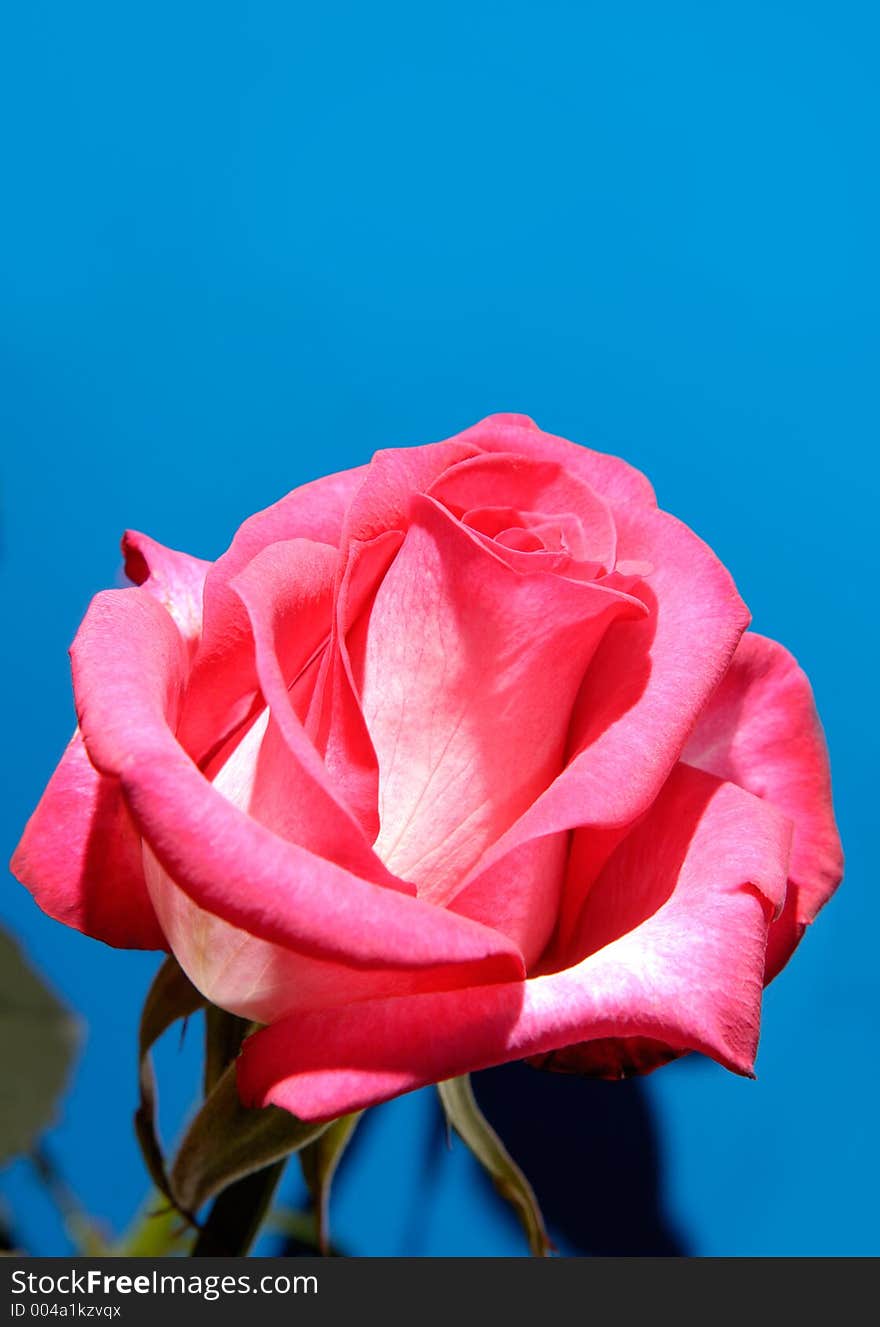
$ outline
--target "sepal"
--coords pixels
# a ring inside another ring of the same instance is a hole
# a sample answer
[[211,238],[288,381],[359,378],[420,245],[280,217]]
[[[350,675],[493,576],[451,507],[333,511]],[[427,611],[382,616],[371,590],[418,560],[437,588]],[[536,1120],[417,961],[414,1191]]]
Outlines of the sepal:
[[437,1090],[448,1122],[488,1173],[500,1195],[513,1207],[526,1233],[533,1256],[550,1256],[553,1247],[548,1237],[538,1202],[530,1184],[480,1110],[473,1093],[469,1074],[437,1083]]

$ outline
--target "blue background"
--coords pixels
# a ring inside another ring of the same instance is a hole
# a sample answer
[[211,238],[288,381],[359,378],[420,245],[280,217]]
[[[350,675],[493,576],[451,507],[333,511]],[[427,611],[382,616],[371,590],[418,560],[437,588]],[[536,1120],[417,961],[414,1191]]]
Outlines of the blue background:
[[[73,724],[65,651],[91,595],[118,579],[118,535],[128,525],[208,558],[220,554],[240,520],[306,478],[365,460],[375,448],[436,440],[495,410],[526,411],[548,429],[625,456],[653,478],[663,505],[689,522],[732,568],[758,629],[785,641],[810,673],[828,734],[848,867],[846,884],[767,997],[757,1084],[687,1060],[639,1084],[589,1093],[565,1165],[572,1199],[585,1210],[646,1201],[633,1170],[597,1167],[594,1141],[638,1100],[640,1129],[656,1152],[655,1203],[680,1246],[700,1255],[878,1253],[875,1121],[878,891],[871,851],[876,823],[876,611],[872,603],[877,510],[878,336],[877,6],[851,3],[469,3],[48,3],[32,0],[8,10],[0,66],[0,115],[6,131],[0,239],[3,470],[4,738],[3,850],[8,857]],[[156,959],[113,952],[47,921],[10,877],[0,897],[0,914],[82,1018],[88,1038],[52,1144],[70,1180],[97,1216],[119,1229],[145,1190],[131,1129],[135,1019]],[[523,1246],[460,1147],[441,1153],[425,1095],[386,1106],[339,1179],[336,1235],[349,1252],[516,1253]],[[0,1178],[18,1228],[34,1252],[58,1253],[67,1247],[49,1206],[21,1162]],[[191,1093],[195,1039],[187,1050],[162,1049],[167,1128]],[[544,1111],[531,1130],[552,1139],[554,1118]]]

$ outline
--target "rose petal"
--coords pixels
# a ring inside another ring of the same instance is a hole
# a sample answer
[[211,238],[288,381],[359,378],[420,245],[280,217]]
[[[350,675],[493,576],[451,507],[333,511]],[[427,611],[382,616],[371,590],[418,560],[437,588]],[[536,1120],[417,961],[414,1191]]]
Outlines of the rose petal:
[[140,839],[124,803],[117,779],[101,776],[90,762],[78,730],[53,774],[12,858],[11,870],[49,916],[88,935],[120,948],[163,949],[166,944],[146,887],[142,869]]
[[221,738],[246,717],[258,689],[252,641],[246,610],[229,583],[262,549],[278,541],[305,538],[326,544],[339,545],[345,513],[366,472],[366,466],[328,476],[298,488],[270,507],[250,517],[239,529],[226,553],[214,563],[205,581],[203,634],[194,661],[188,700],[179,730],[180,743],[200,762]]
[[345,518],[343,541],[346,545],[351,542],[366,543],[391,530],[406,530],[411,497],[426,493],[434,482],[451,466],[476,454],[477,447],[454,440],[408,448],[397,448],[377,451],[366,470],[364,479],[353,499]]
[[526,980],[441,993],[362,1003],[280,1022],[247,1040],[239,1065],[239,1088],[249,1105],[277,1104],[305,1119],[331,1118],[425,1084],[525,1056],[535,1056],[595,1038],[648,1038],[676,1049],[697,1049],[739,1073],[751,1074],[758,1035],[767,927],[785,887],[791,827],[775,809],[740,789],[687,766],[678,766],[652,809],[607,866],[600,883],[607,906],[636,888],[637,900],[627,906],[635,928],[606,944],[570,969]]
[[[139,834],[133,825],[116,779],[104,777],[91,765],[77,729],[26,828],[10,867],[48,915],[116,947],[154,949],[165,948],[165,941],[144,881]],[[200,637],[203,584],[211,563],[164,546],[143,533],[129,530],[121,538],[126,574],[169,613],[192,654]]]
[[261,551],[231,583],[244,602],[253,628],[259,684],[272,716],[252,763],[251,784],[237,804],[277,833],[364,878],[411,894],[416,891],[389,873],[370,846],[361,826],[339,797],[340,783],[334,780],[309,739],[290,702],[289,687],[311,657],[317,642],[328,636],[334,609],[333,599],[339,554],[335,548],[305,540],[279,542]]
[[500,531],[494,538],[501,545],[517,551],[526,552],[548,552],[540,536],[521,527],[512,527]]
[[618,457],[586,448],[561,437],[546,433],[525,415],[495,414],[457,435],[452,441],[491,452],[497,451],[520,454],[559,463],[565,470],[579,477],[615,507],[619,504],[633,502],[643,506],[657,506],[652,485],[642,473]]
[[166,547],[140,532],[129,530],[124,533],[121,544],[126,575],[136,585],[142,586],[167,609],[184,637],[194,649],[201,635],[202,621],[202,601],[205,578],[211,568],[212,563]]
[[527,841],[459,891],[447,905],[454,911],[494,927],[515,941],[521,950],[528,970],[532,969],[543,952],[556,924],[561,883],[565,877],[569,834],[562,832]]
[[378,766],[376,756],[363,714],[352,669],[349,641],[364,631],[376,591],[402,540],[400,531],[388,531],[364,542],[350,539],[346,547],[344,571],[338,585],[332,634],[312,697],[306,724],[309,733],[340,793],[372,843],[379,832],[378,805]]
[[770,801],[794,823],[790,876],[785,913],[771,928],[768,956],[768,981],[784,966],[805,930],[839,884],[843,870],[843,855],[833,813],[828,756],[809,681],[792,656],[780,644],[751,632],[743,637],[727,672],[709,702],[683,754],[683,760],[733,782]]

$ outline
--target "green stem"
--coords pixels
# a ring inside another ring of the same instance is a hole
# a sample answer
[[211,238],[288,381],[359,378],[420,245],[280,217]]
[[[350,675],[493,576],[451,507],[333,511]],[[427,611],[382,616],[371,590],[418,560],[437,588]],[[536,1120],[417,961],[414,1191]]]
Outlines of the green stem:
[[191,1233],[179,1213],[169,1205],[162,1194],[152,1192],[140,1212],[114,1248],[113,1254],[124,1257],[161,1257],[170,1256],[182,1249],[187,1235]]
[[243,1256],[247,1254],[269,1208],[286,1163],[285,1158],[232,1184],[216,1198],[194,1245],[191,1256]]
[[[286,1157],[232,1183],[216,1197],[190,1251],[193,1257],[218,1256],[242,1256],[247,1254],[269,1209],[286,1162]],[[254,1027],[249,1022],[208,1004],[205,1010],[205,1043],[204,1096],[209,1103],[215,1099],[219,1084],[238,1054],[244,1037]]]

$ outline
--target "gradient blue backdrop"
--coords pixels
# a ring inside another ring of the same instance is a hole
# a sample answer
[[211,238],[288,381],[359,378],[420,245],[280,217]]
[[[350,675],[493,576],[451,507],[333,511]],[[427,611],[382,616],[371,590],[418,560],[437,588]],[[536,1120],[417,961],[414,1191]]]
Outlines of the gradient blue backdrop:
[[[497,409],[528,412],[548,429],[623,455],[649,473],[663,502],[709,541],[733,571],[759,630],[783,639],[810,672],[829,737],[849,878],[768,998],[756,1084],[687,1060],[657,1074],[647,1085],[661,1146],[663,1205],[689,1248],[700,1254],[877,1254],[875,1121],[878,892],[871,852],[876,822],[876,611],[872,603],[877,508],[878,336],[877,7],[871,3],[492,3],[95,3],[28,2],[6,13],[0,72],[4,202],[0,215],[3,495],[4,746],[3,845],[7,858],[73,724],[65,651],[91,595],[118,578],[117,538],[127,524],[206,557],[219,555],[240,520],[306,478],[363,461],[376,447],[436,440]],[[113,1227],[122,1226],[144,1187],[131,1130],[135,1015],[156,960],[113,952],[49,922],[9,877],[0,913],[88,1025],[87,1043],[52,1143],[84,1200]],[[490,1204],[460,1148],[441,1166],[431,1203],[419,1199],[409,1146],[424,1146],[425,1098],[394,1102],[340,1184],[337,1232],[351,1252],[519,1252],[516,1235]],[[0,1178],[20,1229],[37,1252],[65,1250],[57,1220],[20,1163]],[[162,1053],[168,1122],[188,1102],[192,1053]],[[589,1175],[578,1175],[585,1203],[602,1204]]]

